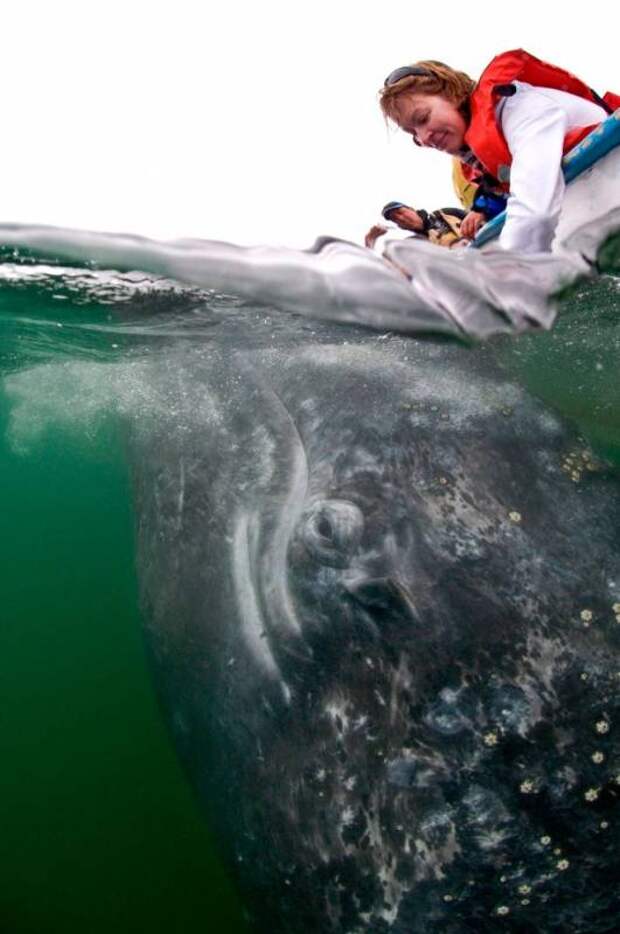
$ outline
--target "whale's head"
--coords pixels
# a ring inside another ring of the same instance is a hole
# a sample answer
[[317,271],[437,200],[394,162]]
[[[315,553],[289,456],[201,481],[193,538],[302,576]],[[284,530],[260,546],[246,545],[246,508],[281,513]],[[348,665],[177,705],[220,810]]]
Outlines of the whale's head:
[[150,638],[163,697],[181,754],[214,820],[258,924],[273,931],[493,931],[504,920],[519,930],[603,931],[618,911],[614,849],[620,779],[620,499],[616,477],[564,423],[503,375],[483,353],[375,340],[350,347],[311,346],[285,356],[268,350],[254,356],[251,372],[227,365],[202,367],[199,384],[210,399],[210,423],[159,438],[138,486],[142,505],[140,558]]

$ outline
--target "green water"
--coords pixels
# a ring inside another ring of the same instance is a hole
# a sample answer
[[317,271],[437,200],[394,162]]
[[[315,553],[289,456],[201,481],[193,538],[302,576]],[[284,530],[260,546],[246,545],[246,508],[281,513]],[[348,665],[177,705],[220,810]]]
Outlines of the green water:
[[620,465],[620,280],[616,277],[605,277],[594,281],[582,283],[563,299],[556,323],[550,332],[522,335],[517,341],[510,339],[501,341],[501,355],[511,376],[528,387],[531,392],[554,408],[576,425],[603,457]]
[[[211,838],[178,765],[159,716],[144,660],[134,564],[129,484],[120,448],[109,436],[85,446],[74,438],[49,436],[27,452],[16,453],[5,441],[0,446],[0,490],[2,590],[0,625],[0,931],[4,934],[64,934],[118,932],[244,932],[241,910],[215,854]],[[6,438],[7,401],[0,399],[1,438]]]

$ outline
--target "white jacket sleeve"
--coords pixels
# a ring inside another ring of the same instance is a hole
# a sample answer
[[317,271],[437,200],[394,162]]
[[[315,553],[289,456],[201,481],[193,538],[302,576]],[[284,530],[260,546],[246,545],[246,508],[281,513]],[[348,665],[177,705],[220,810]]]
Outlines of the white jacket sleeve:
[[506,221],[499,241],[502,248],[530,252],[549,251],[559,217],[565,186],[561,165],[568,118],[565,110],[548,97],[543,90],[521,86],[513,96],[502,101],[499,117],[503,132],[512,155],[510,182],[510,193],[507,204]]

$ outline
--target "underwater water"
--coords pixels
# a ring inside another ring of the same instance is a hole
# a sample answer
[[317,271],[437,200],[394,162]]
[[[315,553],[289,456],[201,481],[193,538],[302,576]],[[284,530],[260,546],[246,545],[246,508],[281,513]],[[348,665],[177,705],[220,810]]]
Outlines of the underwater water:
[[[144,651],[135,566],[131,468],[128,463],[124,425],[128,417],[153,418],[160,401],[149,396],[140,377],[142,364],[172,346],[231,342],[241,329],[257,347],[268,346],[283,334],[334,342],[334,328],[244,302],[224,294],[179,286],[157,276],[8,263],[0,268],[0,434],[3,595],[0,631],[1,789],[0,929],[14,934],[130,931],[247,931],[242,909],[219,858],[208,827],[177,762],[152,690]],[[575,424],[596,454],[620,468],[620,385],[617,360],[620,349],[620,280],[612,275],[578,285],[563,298],[553,331],[498,339],[462,354],[488,355],[546,405]],[[342,341],[386,338],[341,324]]]
[[[146,668],[137,594],[130,487],[122,443],[114,425],[96,422],[77,432],[67,430],[74,398],[57,398],[36,444],[14,444],[9,426],[12,406],[3,384],[0,397],[2,604],[0,631],[0,827],[0,930],[9,934],[158,931],[246,931],[241,909],[215,853],[211,837],[178,764],[162,722]],[[40,286],[47,278],[25,271],[0,285],[0,337],[3,377],[45,364],[60,367],[69,360],[110,361],[126,351],[113,345],[126,339],[124,334],[88,329],[108,324],[105,288],[83,305],[86,288],[71,288],[71,276]],[[155,284],[144,300],[174,308],[178,301],[169,289],[159,300]]]

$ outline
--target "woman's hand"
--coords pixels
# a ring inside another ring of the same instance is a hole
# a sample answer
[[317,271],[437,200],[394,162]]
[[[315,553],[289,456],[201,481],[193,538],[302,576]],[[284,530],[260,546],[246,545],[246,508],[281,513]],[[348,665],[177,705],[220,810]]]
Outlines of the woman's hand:
[[376,240],[387,232],[387,227],[378,224],[374,224],[370,229],[365,236],[364,242],[366,247],[370,249],[374,247]]
[[473,240],[479,229],[483,226],[486,221],[485,215],[479,212],[471,210],[468,213],[462,221],[460,227],[460,236],[469,240]]

